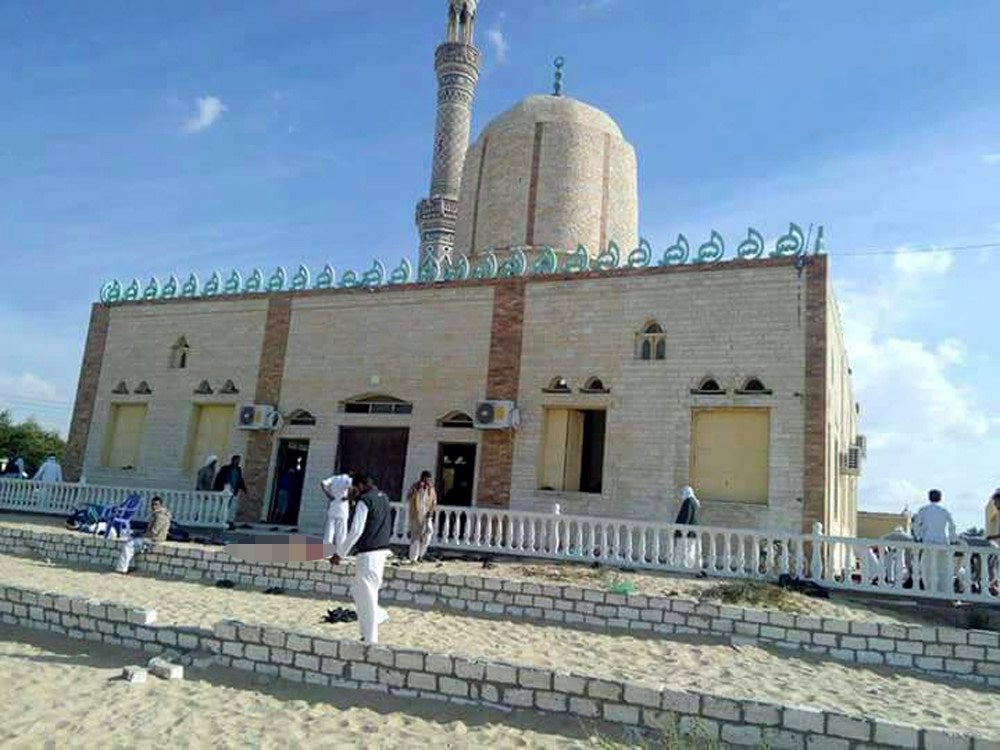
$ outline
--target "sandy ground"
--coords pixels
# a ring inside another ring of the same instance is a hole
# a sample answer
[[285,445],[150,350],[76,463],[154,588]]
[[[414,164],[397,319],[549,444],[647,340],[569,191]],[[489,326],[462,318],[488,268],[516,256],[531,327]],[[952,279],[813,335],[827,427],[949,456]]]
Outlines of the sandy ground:
[[[965,729],[1000,738],[1000,692],[977,687],[958,687],[925,677],[752,648],[739,648],[693,640],[671,640],[602,633],[393,607],[389,609],[392,620],[380,629],[380,640],[387,644],[558,669],[605,678],[625,679],[654,687],[690,688],[725,696],[804,705],[932,727]],[[18,558],[0,556],[0,580],[13,584],[156,608],[159,622],[209,627],[223,617],[352,639],[358,637],[356,624],[327,625],[319,622],[329,603],[319,599],[210,588],[199,584],[71,569]]]
[[[524,561],[511,558],[496,559],[493,566],[486,568],[479,562],[449,559],[445,562],[425,562],[409,567],[414,570],[461,575],[477,575],[544,584],[571,585],[605,591],[614,583],[624,581],[633,585],[633,593],[660,596],[679,596],[708,601],[718,601],[711,590],[727,580],[712,578],[698,578],[654,572],[623,572],[576,563],[547,562],[540,560]],[[830,600],[807,597],[794,592],[784,592],[774,600],[754,603],[731,602],[737,606],[764,609],[774,609],[829,618],[876,622],[934,624],[941,616],[923,616],[914,602],[899,601],[899,606],[891,608],[875,606],[870,600],[860,601],[834,591]],[[60,518],[14,514],[0,514],[0,524],[38,532],[77,534],[66,530]],[[207,550],[218,550],[222,547],[194,545]]]
[[131,685],[117,678],[124,665],[145,663],[143,655],[14,629],[0,629],[0,701],[4,707],[4,720],[0,725],[0,744],[5,748],[261,748],[483,748],[597,748],[596,735],[626,739],[621,730],[604,725],[586,725],[573,719],[522,712],[504,713],[425,700],[401,699],[363,692],[289,685],[279,681],[267,686],[256,685],[249,675],[217,668],[188,672],[184,681],[166,682],[150,676],[145,684]]

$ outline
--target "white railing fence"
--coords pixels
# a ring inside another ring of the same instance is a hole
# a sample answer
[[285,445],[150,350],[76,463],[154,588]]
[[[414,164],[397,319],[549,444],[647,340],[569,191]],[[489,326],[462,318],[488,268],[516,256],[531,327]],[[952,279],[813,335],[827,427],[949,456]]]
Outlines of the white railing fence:
[[226,528],[232,500],[230,495],[223,493],[157,489],[111,487],[63,482],[57,483],[18,479],[0,479],[0,510],[6,511],[66,516],[89,505],[113,506],[121,504],[132,493],[140,493],[143,499],[135,520],[148,520],[148,502],[155,495],[160,496],[177,524],[208,528]]
[[[704,574],[715,577],[776,581],[782,574],[826,588],[941,599],[999,603],[1000,547],[934,544],[825,536],[819,523],[809,535],[701,526],[697,527],[631,520],[482,508],[437,506],[433,547],[452,550],[602,564],[630,568]],[[409,542],[407,503],[394,503],[393,542],[401,545]]]

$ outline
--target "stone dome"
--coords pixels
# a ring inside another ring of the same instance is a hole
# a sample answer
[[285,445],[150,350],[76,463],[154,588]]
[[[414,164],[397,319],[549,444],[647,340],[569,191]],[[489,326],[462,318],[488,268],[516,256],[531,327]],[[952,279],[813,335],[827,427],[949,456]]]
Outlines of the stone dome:
[[636,154],[611,116],[583,102],[563,96],[535,95],[527,97],[489,123],[466,153],[462,177],[455,241],[456,252],[474,255],[491,248],[551,246],[560,251],[572,251],[582,243],[592,255],[596,255],[613,240],[624,254],[636,246],[638,217]]

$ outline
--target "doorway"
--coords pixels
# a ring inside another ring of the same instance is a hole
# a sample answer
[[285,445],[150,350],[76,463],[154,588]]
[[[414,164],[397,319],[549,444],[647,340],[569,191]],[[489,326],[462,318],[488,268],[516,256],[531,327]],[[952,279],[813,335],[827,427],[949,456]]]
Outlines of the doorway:
[[475,473],[476,443],[439,443],[436,479],[438,496],[442,504],[452,506],[472,506],[473,490]]
[[402,498],[408,440],[408,428],[340,427],[336,463],[338,472],[361,472],[370,476],[378,488],[385,492],[392,501],[398,501]]
[[268,522],[275,524],[293,526],[297,525],[301,503],[304,479],[309,449],[309,441],[298,439],[280,439],[278,446]]

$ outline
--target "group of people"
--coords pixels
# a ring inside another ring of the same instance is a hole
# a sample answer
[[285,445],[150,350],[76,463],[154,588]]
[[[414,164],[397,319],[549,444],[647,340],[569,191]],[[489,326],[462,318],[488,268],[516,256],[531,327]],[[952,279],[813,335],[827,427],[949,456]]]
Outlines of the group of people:
[[2,473],[0,471],[0,477],[21,479],[31,477],[34,481],[47,482],[63,482],[62,469],[55,455],[50,454],[33,474],[29,475],[23,457],[18,456],[7,461]]
[[241,465],[241,456],[233,455],[228,464],[217,470],[218,458],[215,454],[209,454],[196,474],[196,491],[229,492],[234,496],[235,502],[231,503],[229,522],[232,523],[235,519],[239,499],[246,494],[247,490]]
[[[379,605],[378,596],[382,585],[385,565],[391,553],[392,515],[389,497],[378,488],[369,476],[361,472],[331,476],[321,481],[320,486],[327,499],[326,522],[324,532],[324,544],[332,546],[333,552],[329,559],[331,565],[338,565],[349,553],[355,556],[355,573],[351,589],[363,642],[378,643],[378,627],[390,618],[387,611]],[[408,492],[408,510],[410,537],[409,562],[418,563],[426,553],[432,539],[437,498],[430,472],[424,471]]]

